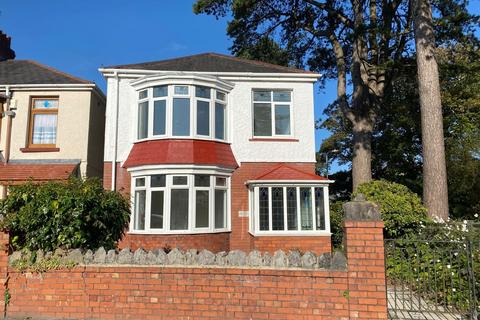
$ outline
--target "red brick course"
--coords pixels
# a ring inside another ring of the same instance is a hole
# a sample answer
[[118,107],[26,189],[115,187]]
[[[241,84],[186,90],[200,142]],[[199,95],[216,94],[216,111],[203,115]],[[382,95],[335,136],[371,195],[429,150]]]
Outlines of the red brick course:
[[194,248],[199,250],[206,249],[216,253],[222,251],[229,251],[229,233],[196,234],[188,235],[153,235],[131,234],[127,233],[123,238],[118,245],[121,248],[129,247],[130,249],[135,250],[139,248],[150,250],[161,248],[179,248],[183,250]]
[[260,251],[273,253],[277,250],[281,249],[287,252],[291,250],[299,250],[303,252],[307,251],[311,251],[319,255],[327,252],[331,252],[331,236],[290,236],[286,237],[282,236],[260,236],[253,239],[254,245],[253,243],[254,248]]

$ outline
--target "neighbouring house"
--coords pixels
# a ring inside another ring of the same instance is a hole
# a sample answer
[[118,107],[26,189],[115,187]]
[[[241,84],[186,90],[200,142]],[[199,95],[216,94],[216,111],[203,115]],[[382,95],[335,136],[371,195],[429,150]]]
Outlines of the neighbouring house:
[[168,60],[106,67],[99,69],[107,81],[107,99],[104,168],[104,187],[131,195],[132,213],[130,227],[119,247],[152,249],[157,247],[204,248],[217,252],[237,249],[266,251],[298,249],[321,253],[331,251],[329,212],[328,179],[315,175],[314,86],[320,75],[312,72],[212,53],[208,53]]
[[0,198],[5,197],[7,186],[31,180],[37,181],[64,180],[72,176],[103,177],[103,160],[105,109],[105,97],[95,83],[81,79],[31,60],[13,60],[14,56],[4,49],[6,42],[9,48],[10,38],[0,36],[0,56],[0,182],[1,189]]

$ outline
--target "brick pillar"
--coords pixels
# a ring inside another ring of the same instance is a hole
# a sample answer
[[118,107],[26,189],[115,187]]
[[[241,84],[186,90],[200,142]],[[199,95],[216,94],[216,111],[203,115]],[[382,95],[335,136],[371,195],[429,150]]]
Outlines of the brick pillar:
[[7,289],[8,275],[8,268],[9,238],[9,234],[4,232],[0,232],[0,282],[2,286],[0,294],[0,317],[4,315],[5,309],[5,290]]
[[370,202],[365,201],[363,195],[359,195],[355,200],[344,204],[345,219],[344,226],[344,236],[346,255],[348,263],[349,310],[350,314],[350,319],[387,319],[387,310],[383,230],[384,224],[382,220],[377,206]]

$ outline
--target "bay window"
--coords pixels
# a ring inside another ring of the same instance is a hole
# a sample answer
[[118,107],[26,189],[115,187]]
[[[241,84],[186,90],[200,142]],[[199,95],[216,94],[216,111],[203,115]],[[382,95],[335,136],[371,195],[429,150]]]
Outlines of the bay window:
[[226,140],[226,120],[227,94],[221,91],[211,87],[196,85],[160,85],[140,90],[138,93],[137,116],[137,140],[142,140],[152,138],[166,138],[170,137],[183,138],[192,138],[196,137],[205,139]]
[[252,200],[251,231],[257,234],[301,234],[329,233],[328,190],[327,186],[285,185],[257,185],[250,189],[250,195]]
[[155,175],[137,176],[133,178],[132,184],[134,191],[132,195],[133,207],[131,232],[150,233],[188,233],[219,232],[227,230],[227,217],[228,177],[203,174],[153,174]]
[[291,122],[292,93],[288,90],[253,90],[253,135],[257,137],[265,137],[288,136],[292,135]]

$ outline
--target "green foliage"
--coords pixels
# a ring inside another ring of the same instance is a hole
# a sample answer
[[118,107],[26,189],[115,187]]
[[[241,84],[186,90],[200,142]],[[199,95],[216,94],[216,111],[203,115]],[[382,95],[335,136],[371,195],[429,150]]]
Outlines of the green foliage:
[[30,259],[23,257],[20,259],[15,261],[12,265],[13,268],[21,272],[29,271],[36,273],[42,273],[53,270],[64,269],[68,269],[72,268],[78,264],[58,256],[52,256],[40,260]]
[[385,238],[395,239],[407,236],[418,231],[423,223],[429,221],[426,215],[426,210],[421,201],[420,197],[405,186],[400,184],[383,180],[376,180],[360,185],[357,190],[352,196],[353,198],[359,193],[364,194],[367,200],[375,203],[379,205],[383,220],[385,224]]
[[343,222],[344,218],[343,205],[344,201],[335,201],[330,204],[330,225],[332,236],[331,238],[333,247],[341,249],[343,242],[342,244],[343,238]]
[[104,190],[100,181],[96,179],[72,179],[67,182],[51,182],[39,185],[31,182],[21,185],[11,187],[7,198],[0,202],[0,211],[5,219],[0,223],[0,227],[9,231],[15,249],[27,248],[33,251],[39,249],[47,251],[52,251],[60,247],[67,249],[76,248],[97,248],[101,246],[112,249],[121,237],[129,222],[129,205],[127,200],[118,193]]

